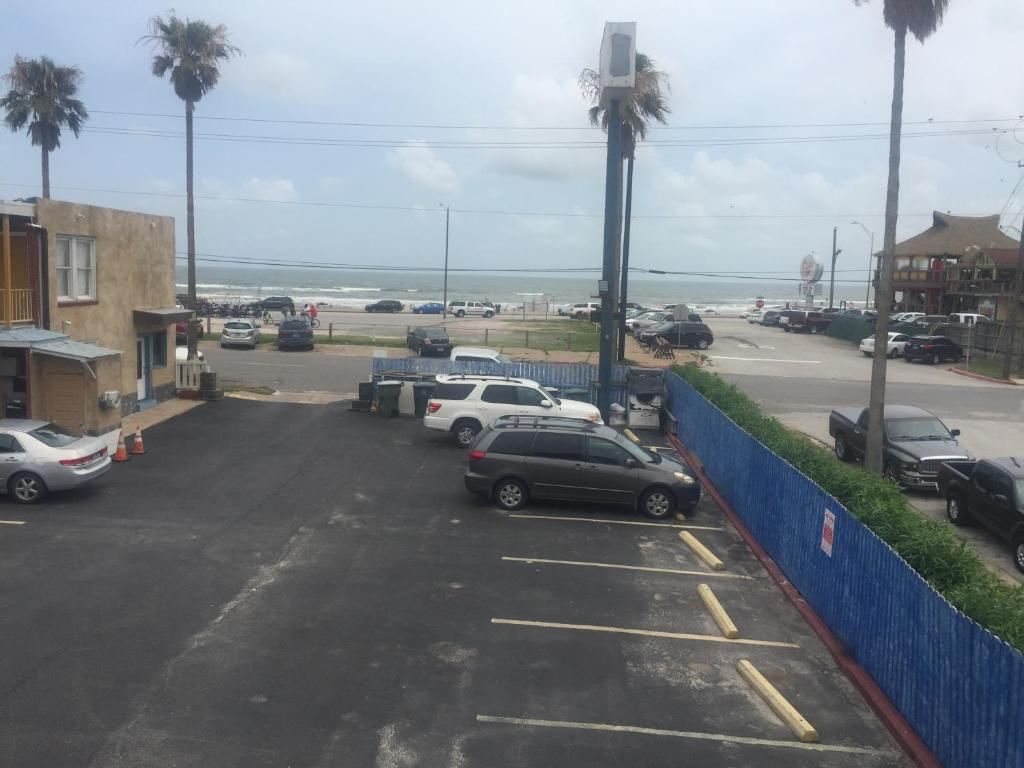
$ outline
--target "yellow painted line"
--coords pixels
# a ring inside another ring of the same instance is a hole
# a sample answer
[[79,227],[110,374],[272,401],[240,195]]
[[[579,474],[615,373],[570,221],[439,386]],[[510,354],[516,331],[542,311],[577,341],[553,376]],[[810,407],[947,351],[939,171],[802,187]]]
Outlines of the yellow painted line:
[[0,520],[0,524],[5,525],[24,525],[26,521],[8,520]]
[[698,592],[709,612],[725,638],[734,639],[739,637],[739,631],[709,586],[703,583],[698,586]]
[[509,514],[510,519],[543,520],[598,523],[654,527],[714,531],[724,531],[721,527],[694,525],[690,524],[684,525],[639,521],[629,521],[608,519],[576,517],[549,515],[523,514]]
[[626,436],[634,443],[639,444],[640,440],[636,434],[631,430],[626,427],[623,431]]
[[509,619],[491,618],[491,624],[520,626],[538,628],[572,630],[645,636],[669,639],[715,642],[719,643],[788,648],[799,648],[796,644],[783,642],[747,639],[731,639],[715,635],[706,635],[628,628],[622,628],[597,625],[573,624],[549,622]]
[[589,567],[612,569],[630,570],[655,573],[662,573],[678,575],[708,577],[709,576],[724,578],[751,579],[752,577],[744,575],[727,573],[715,573],[709,574],[704,571],[698,571],[651,567],[581,561],[573,561],[537,558],[529,558],[502,556],[501,560],[511,562],[519,562],[527,564],[558,565]]
[[817,742],[818,734],[814,728],[762,674],[747,660],[739,660],[737,667],[741,675],[755,691],[784,722],[801,742]]
[[680,531],[679,538],[690,547],[699,558],[709,567],[716,571],[725,569],[725,563],[719,559],[716,555],[691,534],[686,531]]
[[672,730],[629,725],[549,720],[530,718],[507,717],[483,715],[477,714],[476,721],[482,723],[501,724],[525,727],[532,727],[624,733],[678,738],[776,748],[783,748],[817,752],[828,752],[886,757],[896,757],[898,753],[893,750],[874,748],[788,741],[714,733]]

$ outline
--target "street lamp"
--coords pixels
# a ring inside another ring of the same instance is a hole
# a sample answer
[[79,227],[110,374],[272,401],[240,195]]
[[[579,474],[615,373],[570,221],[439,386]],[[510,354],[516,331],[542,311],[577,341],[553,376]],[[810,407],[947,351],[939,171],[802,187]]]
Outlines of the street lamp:
[[447,292],[448,272],[449,238],[450,207],[441,202],[439,206],[445,208],[445,250],[444,261],[443,284],[442,318],[447,318]]
[[850,223],[860,226],[865,233],[870,236],[870,245],[868,266],[867,285],[866,291],[865,310],[869,304],[871,285],[872,287],[872,259],[874,255],[874,249],[873,245],[875,236],[875,233],[871,232],[864,224],[858,221],[854,221]]

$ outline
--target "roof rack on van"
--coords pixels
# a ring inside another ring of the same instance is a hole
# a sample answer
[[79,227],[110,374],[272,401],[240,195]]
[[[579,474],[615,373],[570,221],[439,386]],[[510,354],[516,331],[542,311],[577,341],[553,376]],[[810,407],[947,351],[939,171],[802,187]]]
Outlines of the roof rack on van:
[[585,418],[561,416],[529,416],[507,415],[496,418],[492,424],[494,428],[507,428],[530,427],[536,428],[566,426],[580,427],[586,429],[594,429],[599,425],[590,420]]

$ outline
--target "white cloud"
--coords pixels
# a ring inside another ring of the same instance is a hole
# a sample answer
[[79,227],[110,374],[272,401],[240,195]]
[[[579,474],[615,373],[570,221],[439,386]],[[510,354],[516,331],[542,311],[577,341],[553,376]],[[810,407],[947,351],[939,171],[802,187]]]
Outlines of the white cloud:
[[409,142],[390,151],[387,157],[388,164],[415,184],[435,191],[449,193],[457,191],[459,186],[457,174],[451,165],[440,157],[424,142]]
[[252,177],[240,184],[240,197],[269,201],[274,200],[295,201],[299,198],[294,184],[291,180],[283,178],[268,178]]
[[270,100],[279,99],[289,103],[322,104],[325,94],[331,91],[331,84],[324,72],[311,61],[277,49],[250,54],[223,68],[223,82],[228,87],[234,85],[245,91]]

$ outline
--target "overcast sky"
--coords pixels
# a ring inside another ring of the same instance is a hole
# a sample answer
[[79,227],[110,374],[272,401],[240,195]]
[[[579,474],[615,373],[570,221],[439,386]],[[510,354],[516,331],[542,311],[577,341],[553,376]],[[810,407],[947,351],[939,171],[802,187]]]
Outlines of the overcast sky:
[[[600,264],[604,153],[601,148],[452,147],[453,143],[595,141],[576,82],[581,67],[595,66],[604,20],[638,21],[638,47],[672,77],[670,128],[653,132],[637,156],[633,264],[666,269],[742,271],[795,270],[804,253],[829,254],[833,227],[839,225],[840,269],[864,269],[870,242],[854,218],[881,237],[887,160],[887,140],[722,145],[724,141],[887,134],[892,82],[892,34],[882,24],[881,0],[856,8],[851,0],[675,0],[671,2],[407,2],[371,3],[240,0],[220,2],[174,2],[178,13],[224,24],[245,55],[224,65],[222,83],[198,105],[196,132],[235,139],[196,142],[198,251],[244,258],[436,266],[443,256],[443,202],[452,206],[452,265],[518,268]],[[12,3],[5,11],[3,57],[48,55],[85,72],[81,95],[93,115],[79,140],[67,135],[51,161],[53,197],[172,215],[177,219],[178,249],[184,251],[184,110],[169,84],[150,75],[151,48],[135,43],[161,5],[103,0],[83,2]],[[925,45],[908,42],[905,116],[907,133],[1013,128],[1024,107],[1024,4],[1017,0],[954,0],[944,25]],[[928,227],[932,209],[980,215],[1002,211],[1022,173],[1015,163],[1024,156],[1024,126],[1018,136],[966,135],[903,139],[900,237]],[[39,194],[39,156],[25,135],[1,131],[0,199]],[[396,128],[213,120],[209,117],[394,124]],[[386,146],[297,145],[296,138],[377,140]],[[573,127],[580,130],[487,130],[478,126]],[[313,205],[309,203],[365,204],[415,210],[380,210]],[[1008,205],[1007,224],[1024,208],[1023,191]],[[287,137],[290,143],[239,141],[239,136]],[[468,211],[532,212],[564,215],[515,216]],[[110,134],[110,128],[171,136]]]

